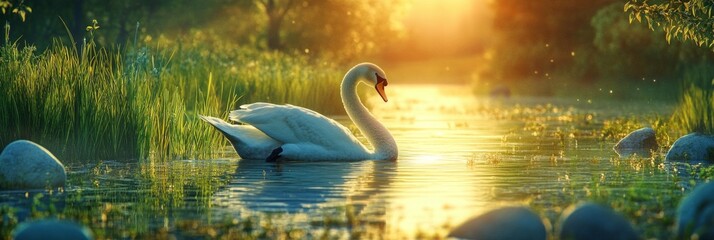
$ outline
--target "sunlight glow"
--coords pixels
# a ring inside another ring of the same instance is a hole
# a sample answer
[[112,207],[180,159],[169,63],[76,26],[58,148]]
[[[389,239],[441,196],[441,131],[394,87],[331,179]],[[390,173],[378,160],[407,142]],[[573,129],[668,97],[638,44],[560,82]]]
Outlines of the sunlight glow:
[[[396,85],[389,91],[395,98],[401,101],[388,104],[373,104],[375,114],[395,122],[385,122],[398,140],[400,148],[400,159],[397,165],[396,175],[391,177],[389,186],[386,194],[390,197],[389,209],[385,216],[390,233],[394,235],[401,233],[421,233],[427,236],[437,233],[445,235],[450,228],[483,211],[491,206],[485,206],[490,197],[489,176],[493,176],[492,168],[478,165],[469,166],[465,163],[469,159],[473,159],[474,152],[486,152],[499,146],[501,134],[497,132],[497,122],[474,119],[461,119],[459,116],[480,103],[475,101],[464,102],[463,96],[468,89],[459,86],[451,87],[424,85]],[[395,109],[409,109],[411,116],[389,116]],[[464,134],[471,136],[481,136],[483,138],[464,141],[459,137]],[[424,144],[425,139],[429,144]]]
[[[462,50],[471,47],[475,39],[487,41],[488,39],[486,32],[490,30],[490,11],[485,0],[445,0],[441,1],[425,0],[412,0],[408,2],[409,8],[404,19],[404,24],[409,33],[411,39],[416,42],[414,47],[420,50],[431,51],[444,54]],[[473,25],[472,22],[481,22],[484,24]]]
[[413,159],[415,159],[415,163],[422,164],[433,164],[438,162],[443,159],[443,157],[439,155],[423,155],[421,156],[417,156]]

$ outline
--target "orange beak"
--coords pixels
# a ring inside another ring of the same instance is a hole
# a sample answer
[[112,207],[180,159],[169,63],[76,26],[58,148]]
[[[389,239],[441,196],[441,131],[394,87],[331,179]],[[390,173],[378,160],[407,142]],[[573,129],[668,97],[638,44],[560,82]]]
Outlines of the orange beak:
[[386,79],[381,77],[377,74],[376,75],[378,80],[376,86],[375,84],[375,89],[376,89],[378,93],[384,101],[384,102],[388,102],[388,99],[384,89],[384,87],[388,85],[388,83]]

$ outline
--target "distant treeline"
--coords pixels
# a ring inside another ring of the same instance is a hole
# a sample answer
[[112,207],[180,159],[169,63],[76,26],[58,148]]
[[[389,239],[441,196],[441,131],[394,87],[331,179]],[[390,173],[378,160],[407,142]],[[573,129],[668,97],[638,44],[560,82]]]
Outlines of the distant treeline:
[[[489,67],[480,73],[480,82],[505,83],[515,86],[528,86],[528,89],[521,89],[526,93],[543,94],[547,95],[571,92],[579,86],[591,86],[598,90],[598,86],[620,86],[614,91],[639,91],[641,86],[668,85],[677,86],[685,72],[692,66],[713,62],[711,49],[698,47],[694,44],[675,41],[668,44],[662,30],[651,31],[646,24],[635,21],[630,24],[629,14],[624,11],[625,1],[602,0],[586,1],[556,0],[530,1],[510,0],[499,0],[491,3],[495,13],[494,28],[496,43],[488,54],[490,59]],[[630,85],[631,89],[622,89]]]
[[[188,35],[193,31],[202,31],[219,36],[225,41],[259,49],[293,51],[311,54],[327,54],[339,52],[339,57],[346,58],[357,53],[363,54],[375,51],[378,45],[391,40],[383,36],[397,30],[390,23],[389,9],[397,5],[401,1],[381,1],[377,0],[355,1],[331,0],[200,0],[127,0],[115,1],[93,0],[41,1],[0,0],[11,5],[0,17],[11,25],[11,39],[20,39],[20,43],[28,43],[43,49],[52,44],[53,39],[59,39],[68,44],[71,36],[78,45],[88,38],[87,27],[96,19],[100,27],[97,32],[95,41],[101,46],[108,47],[120,46],[161,36],[172,38],[177,38]],[[21,4],[31,7],[32,11],[24,13],[24,18],[9,12]]]

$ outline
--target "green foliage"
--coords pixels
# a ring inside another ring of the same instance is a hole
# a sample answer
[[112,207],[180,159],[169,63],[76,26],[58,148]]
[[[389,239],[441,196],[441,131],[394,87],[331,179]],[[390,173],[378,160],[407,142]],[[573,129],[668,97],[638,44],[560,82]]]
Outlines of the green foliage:
[[533,86],[540,82],[546,82],[560,74],[562,69],[569,69],[572,65],[576,56],[580,56],[583,52],[577,51],[580,46],[591,44],[593,33],[588,25],[591,18],[599,8],[611,1],[602,0],[581,2],[577,1],[531,1],[503,0],[505,1],[493,1],[495,42],[491,73],[496,78],[508,81],[533,81]]
[[672,118],[683,134],[694,132],[709,134],[714,134],[714,71],[710,65],[702,65],[695,66],[684,75],[685,90],[678,106]]
[[[399,27],[395,12],[402,1],[379,1],[375,0],[361,1],[323,0],[318,1],[278,0],[263,1],[257,0],[206,0],[202,1],[182,0],[155,0],[151,1],[135,0],[109,1],[100,0],[68,1],[32,1],[33,18],[23,23],[23,27],[13,29],[12,36],[19,37],[42,50],[52,45],[49,39],[60,38],[66,44],[70,43],[70,36],[81,46],[83,38],[93,38],[97,45],[107,47],[128,46],[137,31],[143,36],[177,38],[183,38],[188,33],[198,30],[215,32],[225,41],[265,50],[277,49],[290,53],[297,52],[312,55],[329,55],[333,58],[343,60],[376,52],[383,46],[397,38]],[[93,19],[102,24],[102,34],[94,35],[94,31],[87,30],[86,26],[93,26]],[[5,20],[14,26],[21,22],[13,16],[0,15],[0,21]],[[272,38],[278,38],[280,48],[268,46]],[[273,2],[275,11],[268,11],[262,3]],[[0,9],[5,9],[3,4],[7,0],[0,0]],[[66,22],[68,33],[58,17]],[[276,14],[281,18],[271,20]]]
[[691,46],[678,44],[670,47],[662,36],[662,31],[651,31],[641,24],[630,24],[626,14],[622,12],[622,3],[618,2],[607,6],[599,10],[591,20],[591,25],[594,29],[595,35],[593,41],[595,50],[596,65],[600,74],[604,77],[610,78],[639,79],[671,79],[679,76],[682,66],[691,62],[694,54],[687,53]]
[[14,5],[8,0],[0,0],[0,11],[1,11],[3,15],[9,12],[13,14],[15,14],[20,17],[20,18],[23,23],[26,19],[26,15],[33,12],[31,7],[24,4],[24,0],[19,0],[16,5]]
[[63,159],[82,160],[153,157],[157,159],[178,158],[200,158],[209,156],[216,147],[226,143],[218,133],[197,118],[198,114],[224,116],[240,104],[257,101],[294,104],[312,108],[326,114],[342,113],[342,109],[338,88],[342,73],[330,64],[314,64],[304,57],[296,57],[280,53],[265,53],[220,42],[208,44],[210,37],[198,32],[180,42],[157,40],[155,47],[140,47],[121,54],[87,43],[78,53],[71,48],[57,44],[43,53],[37,53],[34,47],[20,48],[9,43],[0,49],[0,124],[7,128],[0,133],[0,147],[18,139],[28,139],[39,143]]
[[[712,53],[704,50],[693,44],[681,43],[668,44],[664,37],[665,31],[650,31],[645,24],[630,24],[627,13],[623,12],[624,1],[590,1],[586,3],[569,1],[497,1],[493,3],[495,10],[495,35],[498,39],[493,52],[489,53],[490,64],[479,76],[481,81],[492,81],[511,86],[515,93],[546,95],[574,95],[591,97],[604,96],[626,99],[636,97],[677,98],[678,81],[689,66],[712,61]],[[614,94],[608,95],[601,94],[602,89],[614,90]],[[519,86],[528,86],[519,93]],[[580,87],[583,91],[571,91]]]
[[363,58],[378,51],[398,38],[399,26],[396,13],[402,1],[378,1],[374,0],[360,1],[325,0],[316,1],[270,0],[251,0],[256,4],[248,5],[239,3],[229,4],[216,14],[221,17],[213,18],[208,28],[229,39],[233,39],[244,44],[251,44],[261,49],[278,50],[314,55],[327,55],[331,58],[339,60],[348,60],[357,57]]
[[660,28],[664,30],[667,42],[671,42],[672,37],[684,41],[690,40],[703,47],[714,48],[714,19],[712,19],[712,8],[714,8],[714,2],[707,0],[683,0],[661,1],[639,0],[629,0],[624,7],[625,12],[629,12],[629,18],[630,22],[636,20],[639,22],[646,22],[650,29]]
[[[690,40],[699,46],[703,46],[712,49],[714,45],[714,20],[712,20],[712,8],[714,8],[714,2],[705,0],[671,1],[630,0],[624,6],[624,11],[629,13],[629,22],[635,21],[646,23],[650,30],[656,31],[660,29],[664,31],[666,41],[671,44],[672,37],[685,42]],[[714,73],[711,69],[711,59],[708,55],[699,63],[692,61],[683,67],[683,93],[679,104],[672,118],[674,124],[682,134],[692,132],[697,132],[709,134],[714,134]],[[681,62],[682,54],[678,54]]]

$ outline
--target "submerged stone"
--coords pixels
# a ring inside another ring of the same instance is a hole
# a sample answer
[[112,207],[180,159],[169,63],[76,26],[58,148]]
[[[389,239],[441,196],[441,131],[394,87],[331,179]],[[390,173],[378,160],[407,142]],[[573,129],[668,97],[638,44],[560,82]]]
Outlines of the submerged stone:
[[498,240],[503,239],[515,240],[522,239],[546,239],[546,229],[540,217],[529,209],[524,207],[505,207],[490,211],[472,219],[468,220],[450,232],[449,237],[464,239]]
[[666,155],[665,159],[669,161],[681,161],[694,163],[707,162],[711,163],[714,162],[714,136],[697,133],[690,133],[676,140]]
[[21,224],[13,231],[13,239],[20,240],[51,240],[55,239],[59,240],[62,239],[85,240],[93,239],[93,235],[90,229],[72,222],[57,220],[42,220],[34,222],[29,222]]
[[25,140],[18,140],[7,145],[0,155],[0,189],[39,189],[49,187],[53,187],[64,186],[66,179],[66,173],[63,165],[45,148],[33,142]]
[[619,141],[613,148],[617,154],[621,157],[628,157],[632,155],[636,155],[644,157],[648,157],[651,156],[651,152],[658,148],[654,129],[647,127],[633,131],[629,134]]
[[677,233],[678,239],[694,239],[693,235],[697,235],[699,239],[714,239],[714,229],[711,228],[714,226],[714,183],[710,182],[696,187],[693,191],[682,200],[679,205],[677,211]]
[[610,209],[593,203],[587,203],[576,206],[571,206],[563,212],[559,221],[559,239],[575,239],[579,240],[598,239],[639,239],[638,235],[635,231],[630,223],[622,216],[616,213]]

